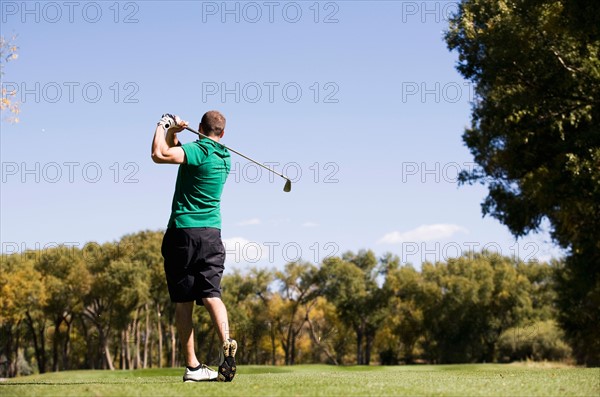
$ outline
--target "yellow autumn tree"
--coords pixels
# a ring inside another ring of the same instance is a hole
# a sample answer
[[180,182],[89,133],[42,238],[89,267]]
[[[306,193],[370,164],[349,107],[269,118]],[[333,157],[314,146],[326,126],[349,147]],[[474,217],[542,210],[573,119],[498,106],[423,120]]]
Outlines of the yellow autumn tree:
[[[17,123],[19,120],[18,116],[20,109],[16,96],[17,94],[15,90],[10,91],[3,85],[1,90],[0,109],[0,113],[8,113],[6,120],[9,122]],[[16,41],[16,34],[7,39],[4,36],[0,36],[0,77],[3,81],[5,63],[18,59],[18,48],[15,43]]]

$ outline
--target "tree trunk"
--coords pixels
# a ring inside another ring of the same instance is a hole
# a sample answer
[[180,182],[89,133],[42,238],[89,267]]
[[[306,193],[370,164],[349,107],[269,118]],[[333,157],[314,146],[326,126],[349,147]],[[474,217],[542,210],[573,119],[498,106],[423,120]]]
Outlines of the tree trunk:
[[[121,343],[118,343],[110,344],[110,342],[114,342],[113,341],[109,341],[109,344],[112,346],[113,346],[112,357],[116,358],[117,357],[121,358],[121,351],[120,346],[121,348]],[[122,364],[120,364],[120,368],[122,368]],[[114,360],[113,362],[113,367],[114,365]],[[115,368],[116,370],[116,365]]]
[[131,357],[131,325],[128,325],[124,332],[125,332],[125,363],[127,367],[127,369],[132,369],[133,365],[132,366],[133,363]]
[[11,377],[15,376],[14,371],[16,367],[14,364],[17,358],[13,359],[13,338],[12,325],[8,324],[8,325],[2,327],[2,331],[6,338],[5,350],[6,362],[4,363],[6,370],[4,374],[3,372],[0,376],[5,377]]
[[160,304],[157,304],[157,330],[158,336],[157,334],[158,340],[158,358],[157,362],[159,368],[162,368],[163,364],[162,365],[163,353],[163,335],[161,323],[161,315]]
[[[125,332],[123,329],[120,333],[120,352],[118,356],[119,356],[119,368],[124,369],[125,369],[126,365],[125,350]],[[117,356],[115,353],[115,357]]]
[[71,342],[70,334],[72,329],[73,317],[69,322],[66,317],[64,320],[67,325],[67,327],[64,344],[63,343],[62,360],[63,370],[69,370],[70,368],[69,355],[70,357],[70,340]]
[[40,373],[45,373],[46,372],[47,364],[47,357],[45,347],[46,338],[45,337],[45,326],[42,322],[42,324],[39,330],[41,353],[42,360],[40,363],[40,368],[44,368],[43,369],[43,371],[40,369]]
[[291,340],[290,359],[291,365],[294,365],[296,361],[296,356],[297,352],[296,351],[297,340],[298,336],[301,332],[305,322],[307,321],[308,315],[302,320],[299,325],[298,328],[294,329],[293,326],[293,322],[291,327],[290,327],[292,331]]
[[89,330],[85,320],[85,315],[79,315],[78,317],[80,321],[83,332],[83,337],[88,341],[86,345],[87,349],[86,366],[87,369],[96,369],[96,356],[93,346],[91,342],[91,338],[89,336]]
[[108,338],[105,334],[102,329],[99,329],[100,344],[101,344],[103,354],[104,362],[105,368],[107,368],[111,370],[115,370],[114,365],[112,357],[110,351]]
[[275,333],[272,322],[269,322],[270,328],[271,348],[271,363],[274,367],[276,364],[276,348],[275,337]]
[[29,327],[32,337],[34,345],[34,349],[39,371],[41,373],[46,373],[46,360],[44,336],[44,330],[45,328],[42,324],[40,331],[40,338],[38,338],[34,321],[31,316],[29,312],[26,312],[27,323]]
[[55,373],[59,371],[59,355],[60,333],[60,326],[64,317],[60,316],[54,320],[54,331],[52,351],[53,351],[53,358],[52,369]]
[[171,344],[171,366],[172,368],[176,367],[176,355],[177,347],[176,330],[174,325],[170,323]]
[[364,364],[366,365],[370,365],[370,359],[373,342],[374,342],[375,332],[374,330],[371,330],[366,333],[366,344],[364,356]]
[[296,343],[296,334],[297,333],[293,332],[291,338],[290,357],[290,365],[294,365],[295,361],[296,349],[295,351]]
[[148,356],[149,343],[151,336],[150,317],[150,313],[148,309],[148,304],[144,304],[145,318],[145,332],[144,343],[143,364],[143,368],[147,368],[148,360]]
[[355,327],[355,328],[357,344],[357,364],[359,365],[363,364],[363,352],[362,347],[363,335],[363,331],[361,325],[359,325]]
[[307,317],[307,321],[309,328],[310,335],[313,342],[318,348],[322,350],[331,362],[335,365],[339,365],[339,363],[337,359],[331,353],[324,342],[322,342],[320,338],[316,333],[313,325],[311,321]]
[[15,358],[12,362],[12,372],[13,376],[18,376],[19,374],[17,362],[18,362],[18,353],[20,346],[20,338],[19,327],[21,323],[20,319],[15,328],[15,344],[14,348]]
[[141,368],[140,338],[140,332],[139,311],[139,307],[136,311],[135,324],[135,329],[134,327],[135,333],[135,352],[134,369],[138,369]]
[[148,355],[148,360],[149,368],[153,368],[154,347],[155,342],[153,337],[152,339],[150,339]]
[[[285,365],[289,365],[289,344],[287,338],[284,338],[282,335],[281,341],[282,347],[284,351],[284,363]],[[280,325],[279,329],[283,336],[284,333]]]

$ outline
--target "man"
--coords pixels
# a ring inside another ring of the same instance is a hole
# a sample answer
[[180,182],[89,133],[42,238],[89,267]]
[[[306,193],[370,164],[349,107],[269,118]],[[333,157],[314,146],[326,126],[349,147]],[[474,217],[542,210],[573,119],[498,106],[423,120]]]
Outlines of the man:
[[[165,114],[158,123],[152,144],[152,159],[156,163],[179,164],[171,214],[161,248],[164,259],[164,266],[170,298],[176,305],[176,325],[186,361],[186,369],[183,378],[184,382],[197,381],[232,381],[236,372],[235,357],[237,342],[230,338],[227,311],[222,301],[220,284],[224,268],[225,252],[221,237],[220,197],[230,169],[230,153],[219,142],[225,131],[225,118],[218,111],[208,111],[202,118],[198,131],[205,137],[193,142],[181,145],[176,135],[189,124],[176,116]],[[217,372],[198,361],[195,351],[192,316],[194,301],[199,305],[204,305],[209,313],[223,345],[224,359]]]

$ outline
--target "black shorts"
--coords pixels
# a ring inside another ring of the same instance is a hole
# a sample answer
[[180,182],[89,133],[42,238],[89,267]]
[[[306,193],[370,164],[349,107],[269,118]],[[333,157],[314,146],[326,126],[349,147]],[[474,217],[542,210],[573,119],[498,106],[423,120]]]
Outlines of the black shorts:
[[202,305],[202,298],[215,297],[221,297],[221,279],[223,274],[225,257],[225,250],[222,242],[220,229],[203,227],[201,228],[168,228],[163,239],[161,250],[164,261],[164,266],[170,298],[172,302],[187,302],[194,301],[198,304]]

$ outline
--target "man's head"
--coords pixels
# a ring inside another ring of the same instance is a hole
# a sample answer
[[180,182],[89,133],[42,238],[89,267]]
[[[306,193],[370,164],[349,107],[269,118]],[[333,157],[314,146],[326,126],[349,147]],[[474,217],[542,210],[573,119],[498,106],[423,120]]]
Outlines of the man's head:
[[226,122],[225,117],[218,111],[213,110],[205,113],[202,118],[199,128],[200,132],[204,134],[209,137],[216,137],[221,138],[224,133]]

